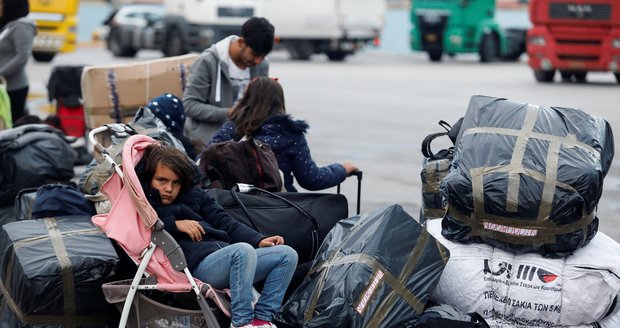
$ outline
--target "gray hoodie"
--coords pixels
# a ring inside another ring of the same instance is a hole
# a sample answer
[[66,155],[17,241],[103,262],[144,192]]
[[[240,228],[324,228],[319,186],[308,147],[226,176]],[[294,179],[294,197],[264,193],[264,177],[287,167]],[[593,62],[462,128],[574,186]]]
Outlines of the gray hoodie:
[[[235,37],[226,38],[206,49],[191,67],[188,83],[183,96],[183,102],[187,118],[184,127],[184,133],[200,150],[220,128],[227,118],[228,110],[234,103],[233,89],[230,82],[228,64],[220,59],[217,48],[222,47],[222,43],[230,43]],[[258,76],[267,76],[269,67],[266,59],[260,64],[249,69],[251,78]]]
[[30,18],[23,17],[10,22],[0,31],[0,75],[4,77],[7,81],[7,90],[11,91],[23,88],[29,85],[25,67],[31,55],[34,38],[36,34],[36,28],[34,23]]

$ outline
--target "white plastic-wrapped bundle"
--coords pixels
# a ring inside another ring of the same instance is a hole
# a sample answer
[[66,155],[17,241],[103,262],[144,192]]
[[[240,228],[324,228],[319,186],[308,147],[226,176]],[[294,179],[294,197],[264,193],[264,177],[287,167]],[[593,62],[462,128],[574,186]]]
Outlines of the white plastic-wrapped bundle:
[[[598,233],[587,246],[579,249],[572,255],[566,258],[554,259],[545,258],[535,253],[515,254],[481,243],[463,244],[447,240],[441,234],[441,219],[427,221],[427,230],[450,251],[450,258],[431,297],[435,301],[452,305],[465,313],[476,312],[488,319],[509,324],[513,327],[544,327],[588,325],[597,322],[610,321],[609,327],[620,320],[611,318],[618,315],[616,304],[620,290],[620,245],[603,233]],[[505,328],[499,324],[496,328]]]

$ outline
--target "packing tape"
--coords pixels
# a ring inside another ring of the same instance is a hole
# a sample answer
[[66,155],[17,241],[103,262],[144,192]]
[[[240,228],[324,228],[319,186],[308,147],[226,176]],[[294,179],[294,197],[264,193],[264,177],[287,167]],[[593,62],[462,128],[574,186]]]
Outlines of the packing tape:
[[479,237],[483,236],[513,244],[520,245],[524,245],[541,246],[545,244],[556,242],[556,235],[571,233],[576,231],[581,230],[584,239],[586,238],[589,224],[595,219],[595,213],[583,214],[579,220],[567,224],[557,225],[549,220],[536,220],[533,218],[529,221],[520,218],[512,218],[486,214],[483,217],[476,214],[467,215],[449,206],[447,213],[451,218],[467,225],[471,229],[466,236],[471,237]]
[[[107,321],[107,315],[76,315],[75,300],[75,293],[73,275],[73,269],[67,252],[63,242],[63,236],[90,233],[100,234],[101,233],[97,228],[85,229],[63,232],[59,230],[55,218],[47,218],[43,220],[48,231],[48,235],[43,235],[25,239],[15,242],[13,246],[13,251],[11,255],[10,264],[14,264],[15,249],[28,244],[40,242],[46,240],[50,240],[54,249],[55,254],[59,261],[63,277],[63,290],[64,314],[54,315],[40,315],[26,314],[15,302],[3,281],[0,281],[0,289],[6,302],[16,316],[22,323],[30,325],[61,325],[65,327],[75,327],[85,324],[99,324]],[[8,270],[6,274],[6,281],[10,284],[11,278]],[[6,267],[9,271],[13,266]]]

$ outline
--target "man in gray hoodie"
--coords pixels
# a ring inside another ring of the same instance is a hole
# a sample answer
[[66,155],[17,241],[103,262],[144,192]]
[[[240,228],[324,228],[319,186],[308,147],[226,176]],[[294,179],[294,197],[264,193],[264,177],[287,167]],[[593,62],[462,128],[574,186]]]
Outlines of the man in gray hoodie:
[[218,130],[227,118],[229,112],[243,95],[245,88],[251,79],[258,76],[268,76],[269,63],[264,58],[273,50],[274,40],[274,27],[266,18],[253,17],[244,23],[241,29],[241,36],[232,35],[216,43],[204,51],[196,62],[191,66],[189,80],[183,98],[183,102],[187,118],[184,127],[184,133],[199,151]]
[[33,41],[36,34],[36,29],[33,21],[27,18],[29,11],[29,5],[28,0],[0,0],[0,76],[3,76],[7,82],[7,92],[9,96],[11,104],[11,113],[13,122],[25,115],[25,105],[29,87],[29,83],[26,73],[25,67],[32,52]]

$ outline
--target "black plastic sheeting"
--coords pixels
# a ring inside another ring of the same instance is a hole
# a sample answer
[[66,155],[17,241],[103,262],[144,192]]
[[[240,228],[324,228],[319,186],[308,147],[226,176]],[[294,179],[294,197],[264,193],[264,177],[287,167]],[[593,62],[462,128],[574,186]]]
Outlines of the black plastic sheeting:
[[413,324],[424,309],[431,293],[438,281],[448,259],[448,251],[442,246],[416,221],[398,205],[392,205],[367,215],[351,217],[340,221],[330,232],[322,244],[309,275],[284,305],[278,321],[297,327],[402,327],[406,324]]
[[[119,258],[109,239],[90,222],[90,216],[67,216],[63,217],[21,221],[5,224],[0,231],[2,258],[0,264],[0,277],[3,300],[20,323],[43,326],[73,326],[95,324],[104,325],[108,319],[114,317],[116,310],[106,302],[101,288],[102,284],[114,280]],[[72,281],[73,285],[66,284]]]
[[12,205],[16,196],[21,189],[40,186],[47,183],[58,182],[68,182],[74,175],[74,162],[77,156],[76,152],[73,150],[62,132],[46,124],[30,124],[0,131],[0,205]]
[[514,102],[505,99],[482,96],[472,96],[458,138],[451,170],[442,182],[442,192],[448,203],[448,212],[442,224],[442,233],[447,239],[464,242],[482,242],[516,253],[537,252],[546,257],[560,257],[569,255],[576,249],[586,244],[596,234],[598,227],[596,208],[602,193],[603,180],[611,165],[614,154],[614,145],[611,127],[605,120],[590,115],[578,109],[536,106]]

